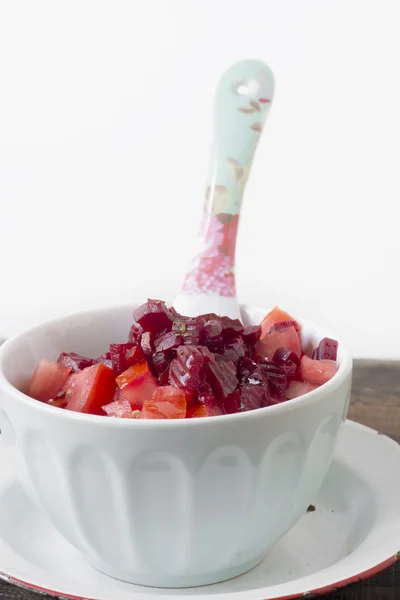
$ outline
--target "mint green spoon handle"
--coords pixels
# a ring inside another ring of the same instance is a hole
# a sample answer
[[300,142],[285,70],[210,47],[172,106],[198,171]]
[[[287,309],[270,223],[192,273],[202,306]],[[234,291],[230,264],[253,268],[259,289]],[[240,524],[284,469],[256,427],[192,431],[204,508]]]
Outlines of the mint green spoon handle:
[[173,305],[182,314],[195,315],[207,312],[213,312],[239,317],[239,307],[236,297],[236,286],[234,273],[236,240],[239,217],[245,187],[265,120],[269,112],[274,91],[274,82],[271,69],[260,61],[246,60],[235,64],[226,71],[219,81],[214,101],[213,124],[213,138],[210,167],[204,212],[200,234],[199,249],[185,278],[181,293]]
[[246,60],[235,64],[223,74],[219,82],[214,100],[213,123],[213,140],[211,154],[207,211],[212,214],[227,213],[235,215],[239,214],[245,186],[265,120],[269,112],[274,90],[274,82],[271,70],[260,61]]

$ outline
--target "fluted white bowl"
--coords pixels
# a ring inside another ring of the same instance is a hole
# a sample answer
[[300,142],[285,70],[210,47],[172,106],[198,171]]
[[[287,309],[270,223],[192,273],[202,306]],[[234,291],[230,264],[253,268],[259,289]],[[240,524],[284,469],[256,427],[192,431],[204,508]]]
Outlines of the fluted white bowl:
[[[242,573],[259,563],[270,549],[296,522],[312,501],[327,471],[341,424],[346,417],[350,396],[352,361],[343,344],[339,345],[339,371],[326,385],[304,396],[279,405],[239,414],[184,420],[128,420],[86,415],[54,408],[30,398],[23,393],[37,363],[41,358],[56,359],[62,350],[95,356],[105,351],[110,343],[124,341],[132,321],[132,305],[83,312],[45,322],[10,339],[0,350],[0,424],[3,442],[7,444],[18,475],[25,489],[58,529],[94,567],[113,577],[144,585],[174,587],[202,585],[223,580]],[[312,323],[302,321],[303,345],[316,345],[328,332]],[[267,311],[242,307],[243,320],[248,323],[259,323]]]

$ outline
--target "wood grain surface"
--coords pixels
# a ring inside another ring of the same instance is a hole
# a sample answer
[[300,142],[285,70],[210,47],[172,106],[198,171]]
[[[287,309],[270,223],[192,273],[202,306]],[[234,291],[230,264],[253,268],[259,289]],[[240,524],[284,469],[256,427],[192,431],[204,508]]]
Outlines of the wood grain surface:
[[[360,361],[355,361],[353,383],[352,400],[349,412],[349,418],[375,429],[390,436],[400,443],[400,362],[376,361]],[[324,596],[324,600],[400,600],[400,562],[386,571],[366,581],[357,583]],[[0,582],[0,600],[39,600],[50,599],[50,597],[21,589],[4,582]],[[399,473],[393,475],[399,477]]]

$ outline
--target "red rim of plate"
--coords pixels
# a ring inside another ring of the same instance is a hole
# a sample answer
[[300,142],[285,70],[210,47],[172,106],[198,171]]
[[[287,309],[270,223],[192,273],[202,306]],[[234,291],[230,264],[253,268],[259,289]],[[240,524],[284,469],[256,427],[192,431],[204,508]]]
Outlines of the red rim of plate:
[[[339,581],[320,588],[314,589],[304,592],[300,592],[286,596],[281,596],[272,598],[269,600],[294,600],[300,597],[318,595],[324,595],[351,584],[366,580],[382,572],[400,561],[400,551],[393,556],[369,569]],[[41,587],[24,581],[0,571],[0,579],[25,589],[37,592],[41,594],[46,594],[56,599],[63,600],[99,600],[97,599],[71,595]]]

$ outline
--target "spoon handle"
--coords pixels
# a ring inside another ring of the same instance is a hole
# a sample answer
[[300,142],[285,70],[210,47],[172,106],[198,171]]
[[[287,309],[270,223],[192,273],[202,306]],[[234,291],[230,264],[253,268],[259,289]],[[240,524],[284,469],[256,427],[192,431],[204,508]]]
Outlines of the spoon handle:
[[[274,84],[272,72],[265,64],[254,60],[245,60],[232,65],[222,76],[217,87],[213,110],[213,137],[210,168],[204,210],[199,239],[199,249],[192,262],[183,284],[181,294],[174,303],[177,309],[186,310],[185,314],[198,314],[214,307],[222,308],[236,297],[236,288],[234,268],[236,240],[240,210],[244,191],[259,138],[273,98]],[[223,299],[232,300],[224,303]]]

